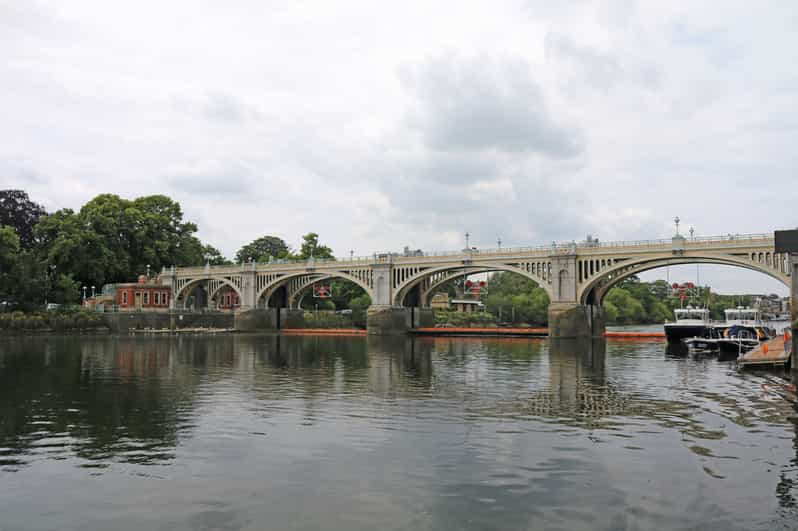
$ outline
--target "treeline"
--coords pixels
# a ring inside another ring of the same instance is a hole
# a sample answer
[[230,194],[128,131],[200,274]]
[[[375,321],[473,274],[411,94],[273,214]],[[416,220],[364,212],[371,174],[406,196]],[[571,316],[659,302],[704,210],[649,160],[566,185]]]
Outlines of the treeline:
[[[690,304],[709,308],[713,319],[724,320],[724,310],[739,305],[750,306],[751,296],[734,296],[712,293],[710,287],[697,287],[687,292],[684,303],[666,281],[642,282],[637,276],[632,276],[610,290],[604,300],[603,305],[608,324],[651,324],[674,320],[674,309]],[[485,306],[483,311],[468,315],[455,315],[453,311],[439,312],[438,321],[452,324],[479,323],[491,322],[509,324],[547,325],[549,298],[545,290],[532,280],[510,272],[500,272],[491,275],[487,283],[487,291],[479,296]],[[462,296],[463,279],[449,283],[447,287],[450,296]]]
[[651,282],[642,282],[637,276],[632,276],[610,290],[605,298],[603,306],[608,323],[617,324],[658,323],[675,320],[673,310],[689,304],[709,308],[712,319],[721,320],[725,319],[724,310],[741,305],[750,306],[752,301],[749,295],[723,295],[712,292],[710,287],[697,286],[685,293],[685,301],[681,300],[680,293],[674,293],[672,288],[664,279]]
[[[99,292],[104,284],[132,281],[149,270],[153,275],[170,266],[220,265],[233,263],[216,248],[199,240],[196,224],[185,220],[179,203],[164,195],[151,195],[128,200],[112,194],[100,194],[77,210],[63,209],[50,213],[21,190],[0,190],[0,312],[12,308],[27,311],[43,308],[45,301],[65,305],[79,303],[84,286],[88,293]],[[332,249],[319,243],[318,233],[304,235],[299,249],[294,250],[280,237],[267,235],[242,246],[235,255],[235,263],[264,262],[274,259],[332,259]],[[368,304],[361,289],[352,283],[337,281],[334,287],[332,300],[319,300],[323,309],[350,308],[353,301],[356,308]],[[312,301],[303,301],[303,307],[314,308]]]

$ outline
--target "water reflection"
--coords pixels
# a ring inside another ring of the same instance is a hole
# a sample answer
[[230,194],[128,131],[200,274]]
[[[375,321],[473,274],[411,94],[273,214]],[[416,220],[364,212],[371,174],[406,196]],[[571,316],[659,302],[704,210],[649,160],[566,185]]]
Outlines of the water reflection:
[[[610,529],[626,528],[789,529],[798,514],[798,421],[795,406],[761,389],[775,377],[737,373],[731,364],[675,354],[662,343],[619,343],[506,339],[237,335],[194,337],[4,339],[0,343],[0,513],[23,529],[31,516],[15,504],[41,495],[30,485],[61,463],[50,493],[61,492],[82,475],[102,475],[123,496],[130,475],[153,481],[162,476],[202,499],[219,499],[220,509],[185,507],[168,486],[145,484],[175,506],[171,528],[285,528],[371,529],[375,527]],[[106,498],[101,488],[89,485],[75,492],[76,500]],[[77,508],[61,515],[81,529],[83,515]],[[70,528],[39,515],[32,526]],[[202,477],[203,492],[195,492],[194,477]],[[257,492],[258,504],[241,503]]]

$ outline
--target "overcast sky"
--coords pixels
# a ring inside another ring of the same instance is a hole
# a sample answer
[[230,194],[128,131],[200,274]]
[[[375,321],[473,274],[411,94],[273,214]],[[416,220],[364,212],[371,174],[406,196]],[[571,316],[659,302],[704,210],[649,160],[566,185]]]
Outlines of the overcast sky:
[[[98,193],[111,192],[130,197],[162,192],[181,201],[187,218],[200,225],[200,237],[231,256],[240,245],[264,234],[277,234],[296,247],[302,234],[313,230],[340,255],[410,248],[453,249],[462,247],[466,230],[476,246],[525,245],[584,238],[588,232],[604,240],[671,237],[676,214],[699,235],[764,232],[798,225],[796,173],[798,158],[798,5],[797,1],[637,2],[633,0],[552,2],[548,0],[460,2],[292,1],[59,1],[0,0],[0,187],[22,188],[48,209],[77,208]],[[760,274],[702,266],[702,278],[722,291],[785,291],[777,282]],[[672,280],[695,280],[695,267],[671,270]]]

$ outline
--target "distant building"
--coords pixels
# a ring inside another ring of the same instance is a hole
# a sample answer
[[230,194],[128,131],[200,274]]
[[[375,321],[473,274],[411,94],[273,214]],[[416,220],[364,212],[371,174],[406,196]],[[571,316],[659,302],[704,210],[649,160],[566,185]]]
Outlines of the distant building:
[[217,302],[216,307],[217,310],[232,310],[240,306],[240,301],[237,292],[231,288],[228,287],[223,289],[216,297]]
[[473,299],[453,299],[450,304],[457,310],[455,311],[466,313],[478,311],[482,311],[484,309],[484,305],[481,301]]
[[444,292],[440,292],[435,294],[432,298],[430,302],[430,307],[434,309],[449,309],[449,295]]
[[155,280],[142,275],[136,283],[121,283],[115,285],[116,293],[116,303],[119,311],[146,311],[155,312],[168,310],[171,296],[171,289],[167,286],[160,284]]
[[776,294],[756,294],[750,295],[753,307],[758,309],[765,315],[772,318],[777,317],[789,316],[791,311],[790,302],[790,297],[781,297]]

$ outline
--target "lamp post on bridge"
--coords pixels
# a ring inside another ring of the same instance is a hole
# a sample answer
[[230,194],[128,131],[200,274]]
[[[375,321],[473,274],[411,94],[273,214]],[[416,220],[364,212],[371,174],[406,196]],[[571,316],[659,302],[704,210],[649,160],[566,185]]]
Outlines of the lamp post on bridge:
[[674,221],[676,228],[676,235],[679,236],[679,225],[681,220],[680,219],[677,215],[674,219]]
[[465,233],[466,243],[466,249],[470,251],[471,248],[470,247],[469,240],[470,236],[469,232],[467,232]]

